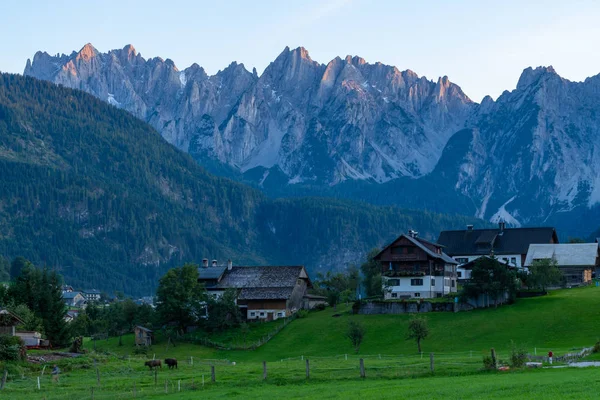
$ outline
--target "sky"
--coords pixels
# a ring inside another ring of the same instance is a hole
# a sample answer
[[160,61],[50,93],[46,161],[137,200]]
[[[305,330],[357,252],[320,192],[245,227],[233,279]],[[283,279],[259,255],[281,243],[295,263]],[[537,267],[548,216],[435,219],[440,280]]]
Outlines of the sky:
[[176,1],[88,0],[75,2],[71,0],[0,0],[0,72],[22,73],[27,59],[40,50],[55,54],[78,50],[90,41],[101,53],[130,44],[146,58],[159,56],[172,59],[181,70],[196,62],[212,75],[234,61],[243,63],[249,71],[255,67],[259,73],[286,48],[305,47],[313,60],[326,64],[336,56],[357,55],[371,63],[378,62],[395,66],[401,70],[409,69],[431,80],[446,75],[473,100],[479,102],[486,94],[496,98],[505,90],[514,90],[523,68],[552,65],[562,77],[576,82],[600,73],[600,2],[583,0],[560,1],[514,0],[493,1],[371,0],[284,0],[226,1],[180,0]]

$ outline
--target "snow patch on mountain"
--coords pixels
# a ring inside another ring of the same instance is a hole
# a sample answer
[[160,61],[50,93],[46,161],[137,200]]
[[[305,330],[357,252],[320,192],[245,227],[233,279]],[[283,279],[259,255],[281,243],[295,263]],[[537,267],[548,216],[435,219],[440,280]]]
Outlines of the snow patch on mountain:
[[510,213],[506,210],[506,206],[512,202],[517,196],[513,196],[513,197],[504,203],[498,210],[490,219],[490,222],[494,222],[496,223],[501,222],[505,222],[515,227],[521,227],[522,224]]

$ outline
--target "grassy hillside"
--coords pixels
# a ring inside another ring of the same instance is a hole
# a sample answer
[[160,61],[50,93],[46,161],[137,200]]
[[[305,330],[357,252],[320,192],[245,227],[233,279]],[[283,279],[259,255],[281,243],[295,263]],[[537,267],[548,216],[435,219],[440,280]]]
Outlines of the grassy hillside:
[[[428,399],[445,397],[467,399],[531,398],[548,399],[571,398],[595,398],[597,369],[512,369],[507,372],[482,371],[482,356],[488,354],[490,347],[495,347],[501,360],[508,361],[510,342],[529,345],[530,353],[536,345],[538,354],[553,350],[557,356],[580,346],[591,346],[597,339],[600,289],[595,287],[555,291],[546,297],[519,300],[514,306],[460,313],[432,313],[428,315],[432,334],[424,343],[424,357],[416,353],[415,343],[404,340],[407,316],[353,316],[346,314],[349,307],[312,313],[307,317],[293,321],[270,342],[256,351],[221,351],[194,345],[179,343],[174,347],[162,341],[152,346],[147,356],[132,355],[133,336],[126,336],[123,346],[118,346],[116,338],[96,342],[98,352],[77,359],[57,361],[63,372],[60,384],[52,384],[47,374],[41,378],[42,389],[38,392],[35,387],[43,365],[30,367],[8,366],[10,377],[5,390],[10,398],[23,399],[42,394],[47,399],[89,398],[93,387],[96,398],[132,398],[134,383],[138,398],[162,398],[171,399],[214,398],[405,398]],[[367,329],[364,345],[357,356],[343,335],[348,319],[362,319]],[[177,357],[180,367],[176,370],[161,369],[156,376],[143,365],[145,359],[154,358]],[[364,358],[367,379],[359,378],[359,358]],[[429,352],[435,353],[435,374],[430,373]],[[267,360],[268,380],[262,381],[262,360]],[[310,360],[310,380],[306,379],[305,371],[306,359]],[[215,366],[216,383],[210,383],[211,364]],[[223,339],[235,341],[235,330]],[[259,332],[264,326],[253,324],[253,330]],[[89,351],[92,347],[89,341],[85,345]],[[97,384],[98,373],[102,384]]]
[[130,294],[150,294],[168,267],[187,262],[199,262],[202,258],[233,259],[235,263],[279,263],[304,264],[311,270],[345,266],[350,262],[359,263],[366,252],[389,241],[403,231],[413,228],[430,237],[436,237],[440,229],[461,227],[474,222],[473,218],[403,210],[393,207],[378,207],[321,198],[274,200],[266,198],[260,191],[208,173],[190,157],[167,143],[149,126],[127,113],[82,92],[15,75],[0,74],[0,236],[0,254],[8,259],[21,254],[38,264],[58,268],[69,283],[77,287],[93,287],[109,291],[120,290]]

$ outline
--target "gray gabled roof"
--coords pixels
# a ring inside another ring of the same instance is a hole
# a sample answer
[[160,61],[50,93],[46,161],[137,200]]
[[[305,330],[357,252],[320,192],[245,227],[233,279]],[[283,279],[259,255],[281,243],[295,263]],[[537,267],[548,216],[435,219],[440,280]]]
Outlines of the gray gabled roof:
[[228,266],[211,266],[209,267],[199,267],[198,269],[199,279],[204,280],[218,280],[223,274]]
[[77,295],[81,295],[81,292],[63,292],[62,295],[63,299],[74,299]]
[[596,266],[598,254],[598,243],[570,243],[566,244],[530,244],[525,262],[525,266],[530,267],[535,259],[550,259],[554,258],[557,262],[558,266]]
[[221,289],[233,288],[237,289],[248,288],[286,288],[295,287],[298,279],[307,279],[309,287],[311,284],[307,274],[303,266],[235,266],[230,270],[226,269],[220,282],[212,288]]
[[286,300],[290,298],[293,292],[294,288],[292,287],[286,287],[282,288],[242,288],[238,296],[238,300]]

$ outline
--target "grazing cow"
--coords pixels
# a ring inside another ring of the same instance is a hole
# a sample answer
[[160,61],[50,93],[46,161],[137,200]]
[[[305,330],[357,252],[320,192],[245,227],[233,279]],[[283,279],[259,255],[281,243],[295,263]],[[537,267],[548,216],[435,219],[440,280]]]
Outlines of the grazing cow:
[[174,368],[173,367],[177,369],[178,368],[178,364],[176,359],[172,358],[168,358],[164,360],[165,364],[169,366],[167,367],[170,369]]
[[147,365],[150,369],[151,370],[156,367],[160,367],[162,369],[161,361],[159,360],[152,360],[144,362],[146,367]]

